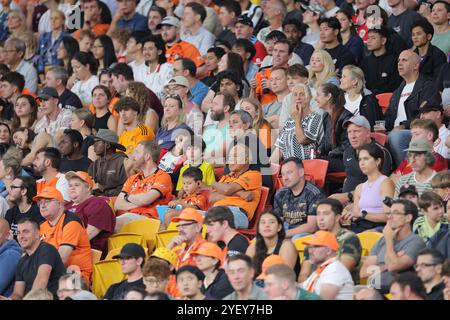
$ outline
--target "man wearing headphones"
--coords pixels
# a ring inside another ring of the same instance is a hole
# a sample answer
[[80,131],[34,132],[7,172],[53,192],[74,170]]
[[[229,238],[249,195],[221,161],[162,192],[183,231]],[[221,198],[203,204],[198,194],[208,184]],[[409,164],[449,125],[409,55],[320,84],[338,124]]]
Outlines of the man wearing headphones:
[[407,155],[412,172],[405,175],[402,175],[396,184],[394,198],[397,198],[399,193],[400,187],[407,184],[415,186],[420,196],[424,191],[432,191],[431,184],[431,180],[436,173],[436,172],[432,167],[435,161],[432,151],[432,147],[426,140],[420,139],[415,139],[411,141],[407,150]]

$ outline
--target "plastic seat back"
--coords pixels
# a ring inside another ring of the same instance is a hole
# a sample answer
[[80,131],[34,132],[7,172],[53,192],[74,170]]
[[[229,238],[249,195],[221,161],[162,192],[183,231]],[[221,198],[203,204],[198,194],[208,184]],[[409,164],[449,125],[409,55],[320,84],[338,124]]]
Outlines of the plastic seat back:
[[126,276],[122,273],[120,263],[116,260],[105,260],[97,262],[93,265],[92,282],[92,291],[100,300],[104,295],[109,287],[113,284],[117,283],[126,279]]
[[360,241],[362,249],[362,256],[367,256],[369,255],[371,250],[374,245],[379,239],[383,237],[383,234],[378,232],[372,232],[368,231],[370,232],[364,232],[356,234]]
[[133,221],[126,224],[120,229],[120,233],[131,233],[138,234],[142,235],[146,242],[147,242],[147,246],[149,250],[149,253],[153,251],[156,245],[156,235],[159,231],[160,226],[162,221],[155,219],[142,219],[140,220]]

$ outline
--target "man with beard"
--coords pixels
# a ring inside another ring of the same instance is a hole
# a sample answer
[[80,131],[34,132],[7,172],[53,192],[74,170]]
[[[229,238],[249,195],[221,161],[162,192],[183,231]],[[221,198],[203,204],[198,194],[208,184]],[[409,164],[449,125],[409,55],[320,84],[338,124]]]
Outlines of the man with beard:
[[132,221],[149,218],[157,219],[158,217],[155,206],[168,204],[172,197],[172,181],[170,175],[164,171],[158,168],[158,161],[160,154],[160,148],[156,141],[142,141],[136,147],[131,157],[135,162],[135,166],[140,172],[129,177],[125,183],[121,192],[117,198],[115,204],[116,213],[124,213],[116,219],[116,233],[125,224]]
[[206,128],[203,134],[203,140],[205,141],[206,147],[204,153],[205,161],[221,165],[224,165],[225,150],[225,146],[229,145],[229,141],[231,141],[229,122],[231,112],[234,111],[235,105],[235,100],[230,94],[223,92],[218,92],[213,99],[211,107],[211,119],[217,123],[212,124]]

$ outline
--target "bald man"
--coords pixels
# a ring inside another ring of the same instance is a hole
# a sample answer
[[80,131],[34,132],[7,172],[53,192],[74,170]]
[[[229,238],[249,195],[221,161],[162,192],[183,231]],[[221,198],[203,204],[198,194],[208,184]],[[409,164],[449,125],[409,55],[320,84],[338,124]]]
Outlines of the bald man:
[[405,157],[405,151],[408,147],[411,137],[410,130],[410,124],[414,119],[419,118],[419,109],[426,104],[436,105],[441,103],[441,98],[437,89],[434,84],[433,80],[425,77],[419,73],[420,58],[416,53],[411,50],[405,50],[400,55],[398,61],[398,71],[403,80],[399,87],[394,91],[385,115],[386,124],[385,125],[387,131],[390,131],[389,136],[390,145],[395,167],[397,167]]
[[383,300],[383,297],[380,292],[373,288],[365,287],[367,288],[363,288],[358,291],[357,292],[355,296],[355,300]]
[[21,257],[21,249],[17,242],[11,239],[9,223],[4,219],[0,217],[0,296],[4,296],[8,297],[11,295],[14,283],[16,268]]

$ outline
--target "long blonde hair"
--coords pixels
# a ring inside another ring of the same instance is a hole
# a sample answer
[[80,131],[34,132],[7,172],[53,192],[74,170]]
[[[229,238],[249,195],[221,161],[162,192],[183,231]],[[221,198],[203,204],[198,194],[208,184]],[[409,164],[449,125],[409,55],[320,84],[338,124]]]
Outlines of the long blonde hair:
[[262,111],[262,107],[260,102],[257,99],[248,97],[250,98],[244,98],[241,103],[246,102],[252,105],[256,110],[256,115],[252,123],[252,128],[258,132],[261,127],[265,124],[271,127],[268,121],[264,119]]
[[332,77],[336,75],[335,68],[331,55],[326,51],[321,49],[317,49],[312,53],[311,60],[315,56],[319,56],[324,66],[322,71],[318,75],[310,70],[309,75],[309,85],[312,87],[317,87],[325,83]]

